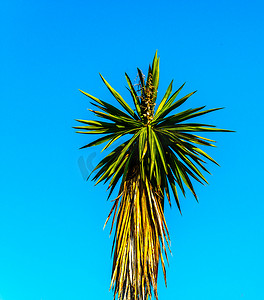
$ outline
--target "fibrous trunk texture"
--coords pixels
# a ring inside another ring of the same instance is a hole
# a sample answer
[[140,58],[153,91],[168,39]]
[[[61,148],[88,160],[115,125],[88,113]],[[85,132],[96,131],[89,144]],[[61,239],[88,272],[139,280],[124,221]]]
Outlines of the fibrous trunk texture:
[[169,246],[169,235],[164,216],[163,210],[164,198],[158,191],[154,190],[148,179],[142,180],[140,173],[136,172],[132,178],[127,179],[124,183],[120,196],[115,201],[107,221],[113,211],[114,214],[111,231],[116,216],[117,221],[113,245],[114,251],[113,265],[111,287],[115,290],[114,298],[117,294],[119,300],[129,300],[127,299],[142,300],[151,299],[153,289],[155,298],[158,299],[157,290],[157,280],[159,259],[161,261],[166,285],[166,276],[163,256],[162,251],[167,256],[165,245],[165,239]]

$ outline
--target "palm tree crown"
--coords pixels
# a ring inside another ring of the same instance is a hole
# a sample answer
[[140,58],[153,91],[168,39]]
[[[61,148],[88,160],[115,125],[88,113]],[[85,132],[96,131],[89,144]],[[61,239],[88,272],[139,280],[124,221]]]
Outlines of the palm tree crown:
[[197,200],[197,196],[192,183],[193,179],[203,184],[207,182],[201,170],[208,172],[204,165],[206,159],[216,163],[213,159],[198,146],[214,146],[214,141],[197,135],[196,132],[225,132],[230,130],[219,129],[212,125],[196,123],[188,120],[221,109],[217,108],[204,110],[205,106],[179,111],[177,110],[195,91],[176,101],[176,98],[182,89],[184,84],[172,94],[172,81],[159,105],[155,108],[159,81],[159,59],[156,52],[152,64],[149,68],[147,78],[143,74],[138,68],[138,85],[133,85],[127,74],[125,75],[135,108],[131,108],[118,92],[113,89],[100,73],[101,78],[109,90],[122,107],[122,110],[89,94],[82,92],[92,100],[91,104],[100,110],[90,110],[98,117],[104,121],[76,120],[85,125],[75,127],[78,133],[93,134],[102,134],[103,136],[81,148],[86,148],[107,142],[103,150],[122,137],[128,135],[128,139],[117,147],[101,160],[93,171],[96,184],[102,181],[109,182],[109,198],[118,184],[119,192],[108,217],[106,223],[113,213],[111,232],[116,221],[113,248],[113,264],[111,286],[114,291],[114,296],[121,300],[136,299],[140,300],[151,299],[153,293],[157,300],[157,287],[158,267],[160,260],[166,285],[166,274],[164,260],[164,254],[167,258],[170,238],[164,215],[164,202],[165,196],[171,206],[171,192],[181,213],[178,191],[180,189],[184,196],[186,186]]

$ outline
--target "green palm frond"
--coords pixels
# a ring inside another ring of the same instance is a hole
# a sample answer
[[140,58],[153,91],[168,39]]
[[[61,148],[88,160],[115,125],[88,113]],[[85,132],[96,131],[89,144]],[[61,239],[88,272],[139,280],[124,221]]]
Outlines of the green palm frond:
[[221,109],[217,108],[205,110],[201,107],[179,111],[179,108],[195,91],[179,99],[177,97],[183,88],[184,84],[172,94],[172,81],[155,111],[159,81],[159,59],[156,53],[146,79],[140,69],[138,69],[138,86],[133,86],[129,76],[125,75],[135,108],[131,108],[118,92],[116,92],[100,73],[103,82],[122,108],[120,109],[89,94],[80,91],[92,100],[92,104],[98,110],[90,110],[100,119],[96,121],[77,119],[84,125],[75,127],[78,133],[104,135],[81,148],[90,147],[105,143],[104,150],[124,136],[129,136],[128,140],[117,147],[101,160],[93,171],[96,184],[103,181],[109,183],[109,197],[119,183],[119,191],[106,222],[107,223],[113,213],[111,233],[116,220],[116,225],[113,244],[113,265],[111,285],[115,296],[122,300],[133,299],[151,299],[153,294],[157,298],[157,286],[158,266],[161,261],[164,277],[166,284],[166,275],[164,259],[164,254],[167,260],[167,249],[169,249],[170,238],[164,215],[164,201],[166,197],[171,205],[170,190],[181,213],[178,189],[185,196],[186,186],[197,200],[197,196],[192,183],[196,181],[202,184],[208,183],[202,172],[209,172],[205,166],[206,160],[217,162],[198,146],[213,146],[215,141],[196,134],[200,132],[230,132],[229,130],[221,129],[211,125],[189,122],[189,120]]

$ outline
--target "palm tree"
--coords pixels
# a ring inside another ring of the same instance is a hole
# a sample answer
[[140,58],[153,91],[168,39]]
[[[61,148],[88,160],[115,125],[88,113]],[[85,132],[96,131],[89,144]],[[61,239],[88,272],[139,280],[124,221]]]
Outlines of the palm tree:
[[195,91],[175,101],[184,84],[172,94],[172,81],[156,110],[155,108],[159,81],[159,59],[156,52],[152,64],[149,68],[147,78],[143,74],[138,68],[138,84],[134,86],[126,73],[125,76],[136,109],[131,108],[118,92],[113,89],[100,73],[104,83],[123,109],[118,108],[91,95],[81,91],[92,100],[91,104],[100,110],[90,110],[98,117],[104,121],[84,120],[76,120],[85,125],[75,127],[78,133],[91,134],[102,134],[103,136],[81,148],[86,148],[107,142],[103,150],[107,148],[122,137],[127,136],[127,140],[118,146],[100,161],[93,171],[94,175],[93,179],[97,184],[102,181],[109,182],[109,199],[116,185],[120,186],[118,195],[113,201],[113,206],[107,219],[106,224],[113,213],[111,232],[116,221],[112,252],[114,253],[113,258],[112,278],[110,288],[114,289],[114,299],[118,294],[118,299],[125,300],[131,299],[140,300],[151,299],[153,293],[158,300],[157,287],[158,266],[160,261],[163,270],[164,278],[166,285],[166,276],[164,256],[168,259],[167,254],[169,247],[170,238],[164,215],[164,199],[166,198],[171,206],[171,193],[175,199],[179,210],[181,212],[178,194],[178,189],[185,195],[186,186],[197,199],[192,183],[193,179],[203,184],[207,182],[201,170],[208,172],[204,165],[206,159],[218,163],[198,146],[212,146],[215,141],[196,135],[197,132],[223,132],[229,130],[219,129],[211,125],[189,122],[189,120],[220,109],[218,108],[203,110],[205,106],[179,111],[177,110]]

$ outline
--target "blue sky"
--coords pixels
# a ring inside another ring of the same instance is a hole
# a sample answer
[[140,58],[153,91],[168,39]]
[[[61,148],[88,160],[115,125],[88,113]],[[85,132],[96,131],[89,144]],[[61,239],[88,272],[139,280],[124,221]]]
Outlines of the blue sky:
[[109,226],[103,232],[103,225],[112,204],[106,201],[106,186],[95,186],[82,178],[101,157],[100,148],[83,150],[78,150],[89,138],[74,133],[75,119],[93,117],[87,110],[90,106],[88,99],[77,90],[81,89],[111,102],[115,103],[100,79],[99,72],[127,99],[124,72],[135,78],[137,66],[146,72],[156,50],[160,56],[160,96],[174,77],[174,89],[186,82],[185,93],[198,90],[185,107],[196,107],[205,105],[209,108],[225,106],[224,110],[203,117],[203,121],[237,131],[231,134],[217,133],[212,137],[218,141],[216,149],[210,149],[209,153],[220,163],[221,168],[210,163],[209,168],[213,176],[206,176],[210,184],[205,187],[196,185],[199,198],[199,204],[188,194],[186,199],[181,199],[183,217],[179,214],[175,204],[171,209],[166,205],[165,212],[171,236],[173,253],[168,270],[168,288],[164,287],[162,275],[159,280],[159,299],[196,300],[247,300],[264,299],[263,281],[264,277],[264,210],[262,186],[263,172],[263,97],[262,93],[264,74],[263,10],[264,6],[262,1],[119,1],[26,1],[2,0],[0,6],[0,76],[1,122],[0,257],[0,300],[113,299],[109,291],[111,268]]

